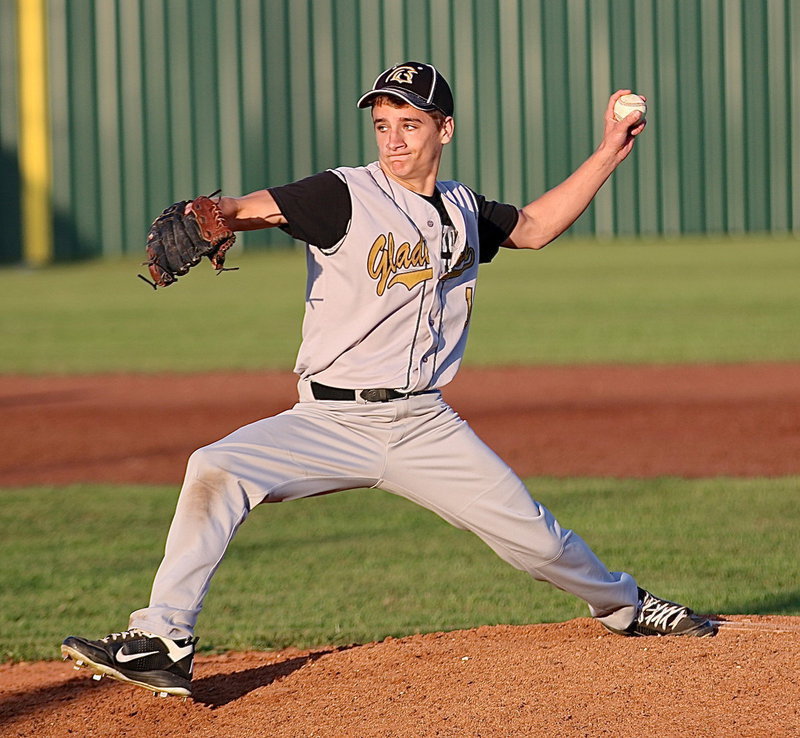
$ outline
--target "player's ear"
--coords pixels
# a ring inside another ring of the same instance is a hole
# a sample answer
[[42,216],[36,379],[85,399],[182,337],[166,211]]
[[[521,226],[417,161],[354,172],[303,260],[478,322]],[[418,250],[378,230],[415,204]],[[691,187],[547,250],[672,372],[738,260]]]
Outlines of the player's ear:
[[453,139],[455,125],[453,116],[447,116],[443,122],[440,131],[440,139],[442,144],[447,144]]

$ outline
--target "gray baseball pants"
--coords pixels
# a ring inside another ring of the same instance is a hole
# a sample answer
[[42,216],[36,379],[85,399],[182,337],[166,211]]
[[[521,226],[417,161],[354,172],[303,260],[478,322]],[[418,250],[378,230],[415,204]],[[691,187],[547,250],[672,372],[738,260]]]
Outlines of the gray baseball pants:
[[379,488],[404,497],[432,511],[456,527],[474,532],[509,564],[586,601],[592,615],[613,628],[624,629],[633,621],[637,600],[637,583],[626,573],[608,571],[583,540],[571,530],[562,529],[551,513],[532,498],[519,478],[435,392],[382,403],[313,400],[308,382],[299,382],[300,401],[288,411],[248,425],[192,454],[168,536],[164,557],[154,580],[149,606],[131,614],[129,627],[176,639],[192,635],[212,577],[234,535],[253,508],[263,502],[280,502],[354,488]]

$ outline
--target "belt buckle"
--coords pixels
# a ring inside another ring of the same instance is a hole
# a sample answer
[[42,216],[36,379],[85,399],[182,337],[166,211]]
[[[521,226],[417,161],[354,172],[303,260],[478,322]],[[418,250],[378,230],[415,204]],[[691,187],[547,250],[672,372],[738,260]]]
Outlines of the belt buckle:
[[402,395],[390,389],[381,388],[379,389],[364,389],[358,394],[367,402],[386,402],[397,397]]

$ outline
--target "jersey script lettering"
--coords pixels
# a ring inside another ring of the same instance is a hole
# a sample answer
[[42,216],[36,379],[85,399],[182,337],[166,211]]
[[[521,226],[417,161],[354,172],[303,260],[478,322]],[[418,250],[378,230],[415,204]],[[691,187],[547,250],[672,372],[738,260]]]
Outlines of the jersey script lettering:
[[375,240],[369,251],[367,268],[369,276],[377,281],[376,291],[378,296],[383,295],[386,289],[398,283],[403,284],[409,289],[426,280],[432,278],[428,249],[422,239],[412,246],[409,242],[404,242],[396,247],[393,233],[389,232],[388,235],[382,234]]

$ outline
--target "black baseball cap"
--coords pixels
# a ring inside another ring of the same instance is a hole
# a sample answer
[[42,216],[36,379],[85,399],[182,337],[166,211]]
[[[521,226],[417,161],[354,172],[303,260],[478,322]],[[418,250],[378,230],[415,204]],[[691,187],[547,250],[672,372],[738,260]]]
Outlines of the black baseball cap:
[[421,62],[410,61],[395,65],[381,73],[375,81],[371,90],[364,94],[358,101],[358,108],[367,108],[375,97],[385,94],[400,99],[418,109],[428,112],[438,110],[447,116],[452,116],[454,107],[452,92],[446,80],[432,65]]

